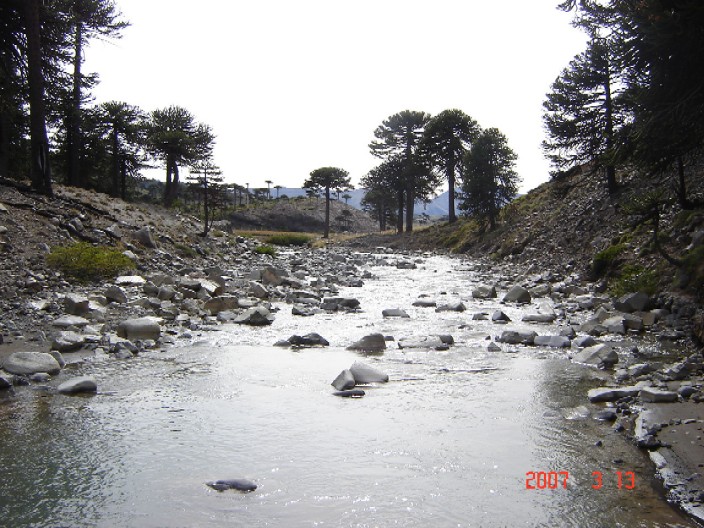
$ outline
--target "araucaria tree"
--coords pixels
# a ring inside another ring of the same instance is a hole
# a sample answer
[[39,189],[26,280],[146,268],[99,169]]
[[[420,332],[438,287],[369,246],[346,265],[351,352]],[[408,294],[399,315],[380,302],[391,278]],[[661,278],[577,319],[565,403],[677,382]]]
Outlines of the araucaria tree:
[[429,183],[436,178],[428,166],[427,160],[423,157],[420,146],[425,128],[429,121],[431,116],[425,112],[405,110],[387,118],[374,132],[375,139],[369,145],[370,151],[374,156],[387,161],[397,156],[403,161],[406,201],[406,231],[411,232],[413,228],[414,205],[417,197],[424,198],[427,193],[427,188],[435,186]]
[[618,82],[618,70],[614,66],[613,44],[606,39],[594,37],[589,43],[587,50],[576,57],[554,82],[544,104],[544,121],[548,137],[543,143],[544,150],[555,167],[562,171],[588,163],[595,169],[604,170],[608,193],[613,193],[617,187],[616,168],[617,134],[627,121],[627,114],[620,100],[618,88],[624,85]]
[[508,145],[506,137],[496,128],[489,128],[481,133],[465,156],[463,163],[462,183],[463,200],[460,204],[460,209],[470,215],[474,215],[488,220],[491,229],[495,229],[498,212],[502,206],[510,202],[517,194],[519,178],[514,169],[517,156]]
[[457,108],[443,111],[430,119],[424,131],[423,146],[427,151],[435,168],[444,174],[449,186],[449,200],[448,205],[449,223],[456,222],[455,203],[455,192],[457,171],[465,154],[480,132],[480,128],[477,122]]
[[215,165],[210,157],[205,159],[197,161],[191,165],[190,170],[189,181],[197,194],[202,198],[204,213],[204,230],[201,236],[206,237],[212,227],[214,217],[211,213],[211,207],[216,200],[215,199],[219,193],[223,178],[221,170]]
[[403,231],[403,215],[405,207],[405,198],[404,161],[399,155],[385,161],[370,171],[361,181],[362,187],[366,189],[365,195],[362,201],[362,207],[367,211],[373,214],[379,222],[381,232],[386,230],[387,220],[396,222],[397,231],[400,235]]
[[352,187],[350,180],[349,174],[346,170],[335,167],[323,167],[315,170],[310,173],[310,177],[304,182],[304,188],[308,189],[314,192],[324,191],[325,197],[325,219],[324,238],[329,238],[330,222],[330,188],[351,189]]
[[164,163],[166,171],[166,185],[164,191],[164,203],[167,207],[172,205],[178,196],[179,188],[179,165],[189,165],[199,160],[206,159],[210,154],[214,145],[214,136],[209,126],[197,123],[191,113],[179,106],[171,106],[166,108],[153,111],[147,129],[147,141],[148,149],[154,157]]

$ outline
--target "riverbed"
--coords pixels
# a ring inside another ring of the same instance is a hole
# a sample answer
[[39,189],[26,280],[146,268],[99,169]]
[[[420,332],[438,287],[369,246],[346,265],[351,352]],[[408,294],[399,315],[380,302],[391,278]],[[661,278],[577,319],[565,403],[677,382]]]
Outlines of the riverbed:
[[[281,302],[271,327],[224,326],[177,339],[175,346],[145,352],[128,361],[99,357],[69,365],[70,373],[95,375],[100,391],[94,396],[60,396],[49,386],[20,387],[0,402],[0,518],[5,526],[140,527],[240,526],[449,527],[555,526],[594,527],[692,527],[697,525],[667,503],[650,461],[608,423],[593,418],[602,408],[587,401],[586,390],[604,384],[604,372],[574,364],[563,350],[501,345],[502,351],[489,351],[486,346],[507,327],[471,319],[473,314],[501,309],[518,322],[523,308],[472,299],[471,288],[480,280],[471,261],[428,255],[413,270],[378,265],[368,268],[375,277],[360,288],[343,288],[338,295],[359,299],[362,312],[293,316],[290,306]],[[356,361],[362,361],[390,375],[390,383],[365,387],[366,396],[356,399],[334,397],[330,381]],[[398,349],[399,338],[431,334],[451,334],[456,342],[447,351]],[[345,349],[351,342],[375,331],[395,338],[383,354],[365,355]],[[275,341],[316,331],[330,342],[330,347],[297,349],[274,347]],[[213,491],[204,482],[238,477],[252,479],[259,487],[251,493]],[[466,312],[441,312],[411,305],[422,294],[440,304],[463,301]],[[410,318],[381,318],[385,308],[404,308]],[[513,327],[546,333],[546,326],[517,323]]]

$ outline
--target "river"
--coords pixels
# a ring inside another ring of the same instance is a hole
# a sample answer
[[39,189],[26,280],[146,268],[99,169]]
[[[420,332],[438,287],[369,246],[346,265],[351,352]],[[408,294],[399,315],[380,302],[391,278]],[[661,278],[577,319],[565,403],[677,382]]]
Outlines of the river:
[[[439,256],[427,256],[415,271],[377,265],[363,288],[343,288],[339,294],[360,300],[362,312],[295,317],[284,303],[270,327],[222,326],[130,360],[98,359],[69,365],[70,374],[92,374],[99,382],[97,396],[65,396],[41,387],[23,387],[0,400],[0,525],[11,527],[198,527],[221,526],[274,527],[692,527],[696,525],[667,502],[648,458],[608,424],[591,417],[600,409],[586,400],[587,389],[604,384],[605,373],[569,362],[564,351],[504,346],[501,352],[488,352],[486,338],[507,329],[485,321],[471,321],[474,312],[501,309],[520,322],[520,309],[490,301],[473,301],[470,291],[480,278],[471,262]],[[450,333],[457,342],[447,351],[399,350],[392,341],[385,354],[367,357],[344,348],[355,340],[373,332],[399,337]],[[365,398],[335,398],[330,382],[354,361],[363,361],[389,374],[391,382],[367,388]],[[277,340],[314,331],[329,339],[331,347],[295,350],[272,347]],[[204,482],[237,477],[249,478],[259,485],[253,493],[213,491]],[[441,303],[461,300],[468,308],[464,314],[411,306],[421,293]],[[411,319],[382,319],[382,308],[405,308]],[[547,334],[545,325],[530,327]]]

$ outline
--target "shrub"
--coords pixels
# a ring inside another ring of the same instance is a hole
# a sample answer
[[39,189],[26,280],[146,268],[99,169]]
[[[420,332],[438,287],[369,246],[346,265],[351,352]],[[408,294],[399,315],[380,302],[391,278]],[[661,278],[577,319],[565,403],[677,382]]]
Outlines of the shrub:
[[258,246],[254,249],[255,253],[260,254],[264,254],[274,256],[276,255],[276,249],[273,247],[269,245],[260,245],[262,246]]
[[626,245],[622,243],[613,245],[596,254],[593,259],[592,264],[592,272],[597,277],[603,276],[612,265],[619,255],[626,249]]
[[313,238],[311,236],[302,234],[276,234],[268,237],[266,240],[266,243],[281,246],[303,246],[309,244]]
[[135,263],[122,253],[119,249],[102,246],[93,246],[84,242],[79,242],[72,245],[63,247],[55,247],[47,257],[47,264],[80,281],[86,281],[106,279],[116,277],[120,272],[135,268]]
[[657,291],[658,281],[658,273],[654,270],[648,270],[636,265],[626,265],[623,269],[618,277],[610,288],[610,292],[613,296],[618,297],[633,292],[644,292],[650,295],[654,295]]

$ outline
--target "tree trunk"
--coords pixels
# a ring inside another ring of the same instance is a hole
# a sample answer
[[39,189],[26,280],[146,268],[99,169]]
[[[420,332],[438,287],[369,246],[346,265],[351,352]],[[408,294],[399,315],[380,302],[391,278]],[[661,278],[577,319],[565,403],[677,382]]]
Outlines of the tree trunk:
[[688,200],[687,195],[687,190],[684,167],[684,164],[681,156],[678,156],[677,160],[678,174],[678,180],[677,191],[678,201],[681,208],[685,210],[689,210],[693,209],[693,204]]
[[8,113],[0,110],[0,178],[9,178],[10,137],[10,119]]
[[398,190],[398,194],[397,196],[398,200],[397,223],[397,233],[402,235],[404,224],[404,190]]
[[119,179],[120,167],[119,144],[119,140],[117,126],[113,123],[112,138],[112,164],[111,168],[112,174],[112,182],[111,195],[115,197],[119,196]]
[[408,174],[406,193],[406,232],[412,232],[413,228],[414,205],[415,201],[415,176],[412,172]]
[[75,50],[74,62],[72,99],[68,115],[67,138],[68,154],[67,173],[67,184],[85,187],[80,169],[80,162],[82,146],[81,129],[81,72],[83,35],[82,37],[83,26],[82,22],[76,21],[74,48]]
[[121,186],[121,198],[126,201],[127,197],[126,196],[127,168],[126,163],[123,158],[120,162]]
[[449,223],[455,223],[457,220],[455,209],[455,163],[454,156],[450,154],[446,169],[446,174],[449,186],[448,207]]
[[170,155],[167,155],[166,160],[166,181],[165,183],[163,201],[165,206],[169,207],[169,200],[171,195],[172,179],[172,167],[173,163]]
[[204,218],[204,231],[203,236],[206,237],[209,231],[209,206],[207,178],[207,171],[204,170],[203,189],[203,196]]
[[330,187],[325,187],[325,226],[323,238],[329,238],[329,229],[330,207]]
[[[604,84],[605,96],[605,124],[606,148],[608,157],[613,156],[613,107],[610,80],[610,68],[607,62],[606,79]],[[616,191],[617,185],[615,173],[615,167],[612,161],[608,161],[606,169],[607,188],[610,195]]]
[[24,0],[24,15],[26,28],[27,46],[27,58],[29,93],[30,113],[31,159],[31,179],[33,188],[39,192],[49,196],[53,195],[52,189],[48,139],[46,129],[44,91],[44,83],[42,65],[40,9],[41,0]]

